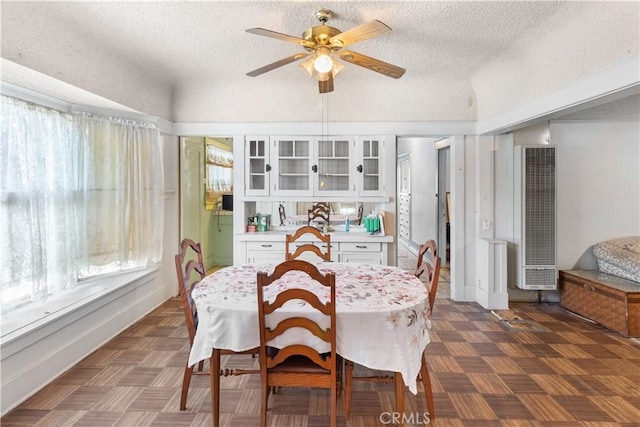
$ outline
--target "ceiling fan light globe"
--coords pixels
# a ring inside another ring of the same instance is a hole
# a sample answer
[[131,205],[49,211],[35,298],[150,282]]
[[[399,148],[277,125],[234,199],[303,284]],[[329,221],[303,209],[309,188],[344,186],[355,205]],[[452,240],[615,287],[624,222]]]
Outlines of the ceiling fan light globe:
[[337,76],[345,67],[344,65],[335,58],[333,58],[333,64],[332,71],[333,77]]
[[312,56],[298,65],[311,77],[313,77],[316,72],[314,66],[314,59],[316,59]]
[[332,60],[328,54],[319,53],[314,61],[314,66],[315,70],[319,73],[327,73],[332,70],[334,65]]

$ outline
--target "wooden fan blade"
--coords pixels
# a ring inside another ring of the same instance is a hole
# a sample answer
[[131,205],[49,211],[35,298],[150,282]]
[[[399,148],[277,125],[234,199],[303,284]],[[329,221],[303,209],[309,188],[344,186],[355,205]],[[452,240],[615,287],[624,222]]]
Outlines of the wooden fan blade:
[[326,93],[331,92],[334,90],[333,81],[333,76],[331,72],[329,73],[329,77],[327,80],[323,81],[318,81],[319,89],[319,93]]
[[405,69],[359,53],[352,51],[343,51],[339,53],[340,58],[346,61],[382,74],[396,79],[400,78],[405,73]]
[[272,70],[288,64],[308,56],[312,53],[299,53],[267,65],[246,73],[247,76],[254,77],[258,76]]
[[329,39],[329,43],[334,47],[342,47],[353,44],[357,42],[381,35],[392,30],[385,24],[377,20],[374,20],[351,29],[336,35]]
[[307,47],[313,48],[316,44],[314,42],[297,37],[265,29],[261,28],[252,28],[246,30],[246,32],[259,35],[273,38],[286,41],[292,43]]

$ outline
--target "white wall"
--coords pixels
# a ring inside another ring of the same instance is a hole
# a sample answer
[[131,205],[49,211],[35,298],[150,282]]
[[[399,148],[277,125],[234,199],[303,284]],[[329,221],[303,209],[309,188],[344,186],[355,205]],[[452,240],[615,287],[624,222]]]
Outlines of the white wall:
[[[476,301],[477,281],[477,268],[476,264],[477,244],[477,196],[478,198],[476,183],[477,176],[476,172],[478,165],[476,161],[478,136],[464,136],[464,189],[463,193],[464,203],[464,245],[463,249],[464,253],[463,261],[464,269],[464,296],[458,301]],[[455,229],[458,225],[459,221],[455,218],[451,228]],[[452,164],[452,169],[460,169],[459,165]],[[458,195],[454,193],[454,199],[458,199]],[[456,251],[456,257],[460,252]]]
[[507,284],[513,286],[515,282],[516,262],[516,249],[514,243],[514,219],[513,215],[514,183],[513,151],[514,141],[514,133],[509,133],[496,136],[494,162],[494,237],[501,240],[507,241]]
[[558,265],[559,270],[578,269],[597,269],[591,246],[600,241],[630,235],[640,235],[640,126],[637,120],[624,121],[564,121],[552,122],[550,127],[552,144],[556,146],[557,169],[558,231],[557,235]]

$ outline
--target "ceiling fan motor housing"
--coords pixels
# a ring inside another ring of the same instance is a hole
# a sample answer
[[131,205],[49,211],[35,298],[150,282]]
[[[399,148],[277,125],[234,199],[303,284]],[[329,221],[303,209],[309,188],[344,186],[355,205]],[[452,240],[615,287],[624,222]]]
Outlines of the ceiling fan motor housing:
[[317,45],[314,47],[305,47],[306,50],[311,51],[315,50],[315,47],[319,46],[323,46],[332,47],[329,43],[329,39],[334,36],[343,32],[336,28],[324,25],[321,25],[310,28],[303,33],[302,36],[303,39],[310,41]]

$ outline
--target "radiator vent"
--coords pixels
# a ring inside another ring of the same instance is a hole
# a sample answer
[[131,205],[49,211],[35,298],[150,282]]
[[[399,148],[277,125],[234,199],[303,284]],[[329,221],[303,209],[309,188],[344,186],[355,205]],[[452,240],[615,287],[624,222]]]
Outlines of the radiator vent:
[[519,245],[518,269],[519,273],[516,285],[522,289],[535,290],[553,290],[557,289],[556,266],[556,170],[555,147],[541,146],[532,147],[528,146],[515,146],[515,180],[518,185],[515,189],[516,209],[516,214],[519,220],[514,223],[521,225],[515,232],[521,234]]

